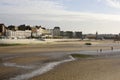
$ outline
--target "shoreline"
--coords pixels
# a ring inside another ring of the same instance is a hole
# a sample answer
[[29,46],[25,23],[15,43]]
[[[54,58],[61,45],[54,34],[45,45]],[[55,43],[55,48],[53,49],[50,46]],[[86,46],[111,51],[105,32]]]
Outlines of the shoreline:
[[76,60],[74,58],[70,56],[70,58],[68,59],[57,61],[55,61],[47,63],[46,64],[41,66],[41,68],[35,70],[30,73],[28,73],[20,75],[17,76],[9,79],[10,80],[27,80],[33,77],[41,75],[48,72],[53,69],[57,66],[64,63],[70,62]]

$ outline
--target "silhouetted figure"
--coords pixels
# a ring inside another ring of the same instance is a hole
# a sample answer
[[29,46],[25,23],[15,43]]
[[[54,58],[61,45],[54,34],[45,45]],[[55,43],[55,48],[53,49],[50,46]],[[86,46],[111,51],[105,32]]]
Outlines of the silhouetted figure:
[[100,52],[102,52],[102,49],[100,49]]
[[113,47],[111,47],[111,50],[113,50]]

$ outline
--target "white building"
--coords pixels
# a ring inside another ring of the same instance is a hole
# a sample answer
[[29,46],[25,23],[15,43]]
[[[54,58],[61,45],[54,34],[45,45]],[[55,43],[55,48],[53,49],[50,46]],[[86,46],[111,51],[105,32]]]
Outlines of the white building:
[[22,39],[25,38],[31,37],[31,30],[20,31],[16,31],[8,30],[6,32],[6,36],[9,38],[19,38],[17,39],[22,38]]
[[37,27],[35,30],[35,27],[32,31],[32,36],[35,37],[42,37],[50,34],[50,32],[44,28],[40,27],[42,28],[37,29]]
[[48,34],[48,31],[44,28],[40,28],[38,29],[37,30],[37,35],[40,36]]

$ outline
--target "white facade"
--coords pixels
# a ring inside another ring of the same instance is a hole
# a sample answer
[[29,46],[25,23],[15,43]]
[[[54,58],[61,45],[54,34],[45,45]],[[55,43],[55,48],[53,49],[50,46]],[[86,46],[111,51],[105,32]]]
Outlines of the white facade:
[[49,35],[51,33],[47,30],[42,28],[38,29],[37,30],[37,36]]
[[36,32],[37,37],[40,37],[42,34],[43,29],[42,28],[38,28],[40,29],[37,29],[37,34]]
[[15,31],[7,30],[6,32],[6,36],[9,38],[24,38],[31,37],[31,31],[30,30],[22,31]]

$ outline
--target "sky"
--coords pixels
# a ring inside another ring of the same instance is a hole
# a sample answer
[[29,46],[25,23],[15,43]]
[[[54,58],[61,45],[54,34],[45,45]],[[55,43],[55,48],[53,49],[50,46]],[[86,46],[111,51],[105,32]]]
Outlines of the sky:
[[30,26],[40,25],[46,28],[55,28],[53,27],[58,26],[64,31],[81,31],[86,34],[87,33],[96,33],[96,30],[98,33],[105,34],[116,34],[120,33],[120,0],[0,0],[0,23],[4,23],[6,25],[15,25],[17,26],[21,24],[32,25]]

